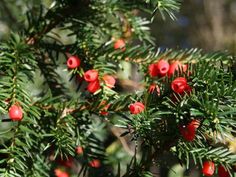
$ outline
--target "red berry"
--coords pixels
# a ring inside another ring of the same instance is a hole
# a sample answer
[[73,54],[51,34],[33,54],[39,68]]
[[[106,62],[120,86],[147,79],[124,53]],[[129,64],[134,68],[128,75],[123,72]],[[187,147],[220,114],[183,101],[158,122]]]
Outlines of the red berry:
[[168,62],[162,59],[160,60],[156,63],[156,65],[157,71],[159,76],[161,77],[165,76],[168,72],[169,68],[170,67]]
[[218,173],[219,177],[229,177],[230,175],[227,169],[222,166],[223,165],[219,165],[218,168]]
[[203,164],[202,173],[206,176],[212,176],[213,175],[215,170],[215,166],[214,162],[210,161],[205,161]]
[[190,123],[191,124],[185,125],[181,125],[179,128],[181,134],[186,141],[193,141],[195,137],[196,131],[196,129],[194,125]]
[[158,75],[158,71],[156,65],[157,64],[150,64],[148,68],[149,75],[152,77],[154,77]]
[[76,147],[76,153],[79,155],[83,154],[83,148],[81,146],[77,146],[79,147]]
[[114,49],[117,49],[115,50],[120,49],[125,50],[125,45],[126,45],[124,40],[122,39],[118,39],[114,44]]
[[151,93],[151,94],[156,92],[159,96],[160,94],[160,87],[159,86],[155,84],[151,84],[149,87],[148,92]]
[[134,102],[136,103],[131,104],[129,107],[131,114],[138,114],[144,111],[145,107],[143,103],[139,102]]
[[69,174],[68,173],[63,171],[59,169],[55,169],[54,172],[56,177],[69,177]]
[[89,83],[87,87],[87,90],[91,93],[95,93],[96,91],[100,89],[100,85],[99,80],[94,80],[96,81],[90,82]]
[[195,119],[196,120],[193,120],[189,123],[192,124],[195,128],[196,130],[200,125],[200,121]]
[[103,78],[104,81],[106,86],[109,88],[113,88],[116,82],[115,78],[113,76],[109,75],[104,75]]
[[89,165],[94,168],[98,168],[102,165],[101,164],[100,160],[95,159],[91,161],[90,160]]
[[23,112],[21,107],[16,105],[12,105],[9,109],[9,118],[13,120],[14,121],[20,121],[23,117]]
[[187,68],[187,65],[184,65],[179,62],[180,61],[175,61],[175,62],[171,64],[169,68],[168,75],[170,78],[173,74],[174,76],[174,73],[179,71],[180,68],[180,71],[186,72]]
[[74,69],[80,66],[81,61],[80,60],[77,56],[72,56],[68,58],[67,63],[67,67],[70,69]]
[[89,70],[85,72],[84,75],[84,79],[88,82],[92,82],[97,80],[98,78],[98,71],[94,70]]
[[171,86],[172,90],[176,93],[180,94],[184,93],[186,89],[188,84],[187,85],[187,81],[186,78],[180,77],[176,78],[176,79],[172,81]]
[[101,115],[106,116],[109,114],[107,111],[105,111],[101,110],[100,113]]

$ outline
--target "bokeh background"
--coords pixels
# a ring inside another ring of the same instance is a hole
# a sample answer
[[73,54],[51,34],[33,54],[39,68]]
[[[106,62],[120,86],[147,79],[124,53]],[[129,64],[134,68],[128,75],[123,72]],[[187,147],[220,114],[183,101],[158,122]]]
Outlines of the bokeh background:
[[[156,41],[157,47],[178,49],[185,48],[201,48],[205,52],[218,50],[227,51],[233,54],[236,54],[236,0],[183,0],[182,6],[179,14],[177,14],[177,19],[174,21],[168,18],[167,17],[164,21],[160,15],[155,18],[154,23],[150,25],[151,31]],[[24,24],[24,20],[26,16],[27,9],[43,4],[44,6],[49,7],[53,0],[0,0],[0,41],[7,41],[11,31],[19,31]],[[180,166],[177,160],[169,154],[165,154],[162,158],[167,162],[159,168],[153,167],[153,172],[156,172],[156,176],[167,177],[180,177],[187,176],[196,177],[200,176],[199,171],[193,164],[191,170],[186,171],[184,167]],[[109,146],[107,148],[107,152],[111,157],[110,161],[114,161],[118,159],[122,161],[129,161],[132,153],[132,144],[126,139],[120,139],[120,141],[116,141],[112,139]],[[124,86],[127,90],[122,91],[131,91],[136,89],[136,86],[133,81],[137,81],[141,78],[137,76],[136,67],[127,63],[122,63],[124,67],[124,71],[120,72],[118,77],[120,78],[132,80],[130,87]],[[36,84],[32,87],[36,95],[38,89],[42,86],[40,80],[36,78]],[[232,139],[229,143],[232,150],[236,152],[236,139]],[[66,72],[60,72],[61,79],[68,83],[68,77]],[[71,90],[76,90],[76,83],[70,81]],[[67,42],[74,39],[68,38],[62,34],[62,40]],[[102,133],[100,137],[108,136],[108,132],[98,131]],[[65,66],[58,66],[58,71],[65,70]],[[0,132],[3,132],[6,126],[0,125]],[[118,133],[117,138],[120,132],[114,129],[114,133]],[[147,14],[143,14],[144,17],[148,18]],[[0,134],[0,142],[3,141]]]
[[[151,27],[153,35],[156,39],[156,44],[161,47],[182,48],[201,48],[207,51],[218,50],[226,50],[234,53],[236,50],[236,0],[181,0],[183,1],[181,9],[179,14],[177,14],[177,20],[173,21],[167,18],[164,22],[160,15],[155,20]],[[25,17],[26,10],[33,6],[42,4],[47,7],[49,7],[53,0],[0,0],[0,39],[7,39],[11,30],[16,30],[22,28],[22,21]]]
[[159,18],[154,22],[156,22],[152,27],[153,33],[157,40],[157,44],[164,47],[197,48],[201,48],[205,50],[205,51],[226,50],[234,53],[236,49],[236,0],[183,0],[183,4],[181,8],[180,14],[177,15],[177,20],[175,21],[168,19],[164,21]]

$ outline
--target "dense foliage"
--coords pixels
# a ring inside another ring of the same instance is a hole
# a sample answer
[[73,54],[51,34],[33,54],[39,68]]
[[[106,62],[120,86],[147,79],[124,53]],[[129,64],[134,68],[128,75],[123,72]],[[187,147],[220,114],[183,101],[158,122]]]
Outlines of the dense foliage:
[[[153,176],[154,172],[150,169],[164,163],[162,155],[168,152],[172,153],[179,161],[188,168],[191,163],[202,168],[202,174],[211,175],[225,170],[226,175],[233,174],[233,166],[236,162],[236,155],[229,149],[227,142],[235,135],[236,121],[236,75],[234,67],[235,58],[223,52],[217,52],[205,54],[200,49],[173,50],[169,49],[164,50],[156,47],[148,26],[157,15],[167,18],[175,19],[175,14],[180,6],[180,2],[173,0],[56,0],[47,8],[40,4],[28,8],[26,16],[18,29],[12,32],[11,37],[0,45],[0,85],[1,89],[0,98],[0,110],[2,114],[1,124],[0,171],[0,175],[5,177],[26,176],[70,176]],[[125,69],[125,63],[132,63],[137,69],[141,77],[138,84],[132,81],[131,85],[136,85],[134,92],[124,92],[122,86],[123,79],[119,79],[119,74]],[[63,74],[69,76],[66,81],[61,78]],[[146,13],[149,18],[143,18],[140,13]],[[118,156],[116,151],[126,151]],[[117,147],[116,140],[121,142]],[[130,141],[134,142],[134,146],[130,145]],[[132,158],[127,157],[127,151]],[[218,170],[212,170],[216,166]]]

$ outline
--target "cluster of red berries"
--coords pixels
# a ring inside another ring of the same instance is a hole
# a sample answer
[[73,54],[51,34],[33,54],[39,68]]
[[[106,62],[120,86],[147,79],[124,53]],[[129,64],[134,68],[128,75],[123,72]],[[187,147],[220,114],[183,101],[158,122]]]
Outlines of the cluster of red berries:
[[[86,71],[83,76],[83,79],[87,82],[88,82],[87,90],[91,93],[95,93],[97,91],[101,88],[100,82],[102,81],[108,88],[113,88],[116,82],[115,78],[113,76],[109,75],[103,75],[103,76],[100,81],[99,76],[99,74],[97,70],[93,69],[90,70]],[[67,67],[70,69],[75,69],[79,67],[81,62],[81,60],[76,56],[72,56],[67,59]]]
[[[212,176],[215,172],[215,166],[214,162],[210,161],[205,161],[203,164],[202,173],[206,176]],[[218,173],[219,177],[229,177],[230,175],[229,171],[224,167],[221,165],[219,165],[218,168]]]
[[[187,65],[183,64],[179,61],[175,61],[170,64],[169,63],[169,62],[163,59],[161,59],[157,62],[149,65],[148,69],[150,77],[161,77],[168,76],[169,78],[175,74],[177,72],[186,72],[187,70]],[[192,89],[189,85],[186,78],[182,77],[176,77],[171,83],[171,88],[173,92],[180,95],[184,95],[186,92],[187,94],[191,93]],[[200,123],[198,120],[191,120],[193,121],[186,125],[181,125],[179,128],[181,134],[186,141],[193,141],[195,137],[197,128],[199,127]],[[149,93],[153,93],[155,90],[159,96],[160,94],[160,90],[159,86],[155,84],[151,84],[149,88]]]
[[[89,83],[87,87],[87,89],[90,93],[94,93],[98,90],[100,89],[100,85],[99,74],[97,70],[92,70],[94,69],[90,70],[89,70],[84,73],[84,80],[88,82]],[[102,80],[104,83],[108,88],[113,88],[116,82],[115,78],[113,76],[109,75],[104,75],[102,78]]]
[[[161,59],[156,63],[150,64],[148,68],[149,74],[152,77],[162,77],[166,76],[170,77],[181,70],[182,72],[186,72],[187,70],[187,65],[182,64],[178,61],[176,61],[171,64],[169,64],[167,60]],[[187,79],[183,77],[179,77],[175,79],[174,79],[171,84],[171,88],[175,93],[182,94],[186,92],[188,93],[191,92],[191,87],[188,85],[187,80]],[[154,84],[152,84],[149,88],[149,92],[153,92],[156,88],[157,93],[160,93],[160,88],[158,87]]]
[[174,61],[173,63],[169,64],[167,60],[161,59],[156,63],[150,64],[148,68],[149,75],[152,77],[162,77],[166,76],[171,77],[176,72],[183,71],[181,72],[186,72],[187,70],[187,65],[182,64],[180,61]]
[[98,77],[98,71],[96,70],[89,70],[85,72],[84,75],[84,80],[88,82],[89,83],[87,87],[87,90],[92,93],[94,93],[98,90],[100,89],[100,83]]

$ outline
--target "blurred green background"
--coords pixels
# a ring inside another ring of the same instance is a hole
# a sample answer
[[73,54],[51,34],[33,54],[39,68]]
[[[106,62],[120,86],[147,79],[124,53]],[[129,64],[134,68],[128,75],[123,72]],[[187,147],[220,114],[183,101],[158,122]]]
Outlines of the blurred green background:
[[[186,48],[196,47],[201,48],[207,51],[218,50],[228,50],[231,52],[235,52],[236,48],[236,0],[183,0],[182,6],[179,14],[177,14],[177,20],[173,21],[167,18],[164,22],[159,15],[151,26],[153,35],[156,39],[156,44],[161,47]],[[25,14],[28,8],[37,5],[43,4],[44,6],[49,7],[53,0],[0,0],[0,39],[7,39],[10,31],[13,30],[21,29],[23,19],[26,18]]]
[[[150,26],[152,33],[156,40],[157,47],[166,48],[172,48],[176,49],[183,48],[201,48],[205,51],[214,51],[219,50],[228,51],[234,55],[236,51],[236,0],[183,0],[182,6],[175,22],[167,18],[165,21],[159,16],[155,19],[153,24]],[[7,41],[11,31],[19,31],[24,23],[27,9],[43,4],[44,6],[49,7],[54,0],[0,0],[0,41]],[[185,168],[179,165],[177,160],[168,154],[165,154],[162,158],[168,162],[159,168],[153,167],[153,172],[156,172],[156,176],[167,177],[179,177],[188,176],[195,177],[199,176],[199,170],[193,166],[190,170],[186,171]],[[107,149],[107,153],[112,157],[108,160],[112,161],[114,160],[127,161],[130,159],[127,155],[127,149],[123,150],[121,144],[114,141]],[[127,79],[127,77],[132,75],[136,69],[127,63],[125,63],[123,72],[119,73],[119,77]],[[61,79],[70,86],[71,93],[76,90],[76,86],[75,82],[68,82],[69,75],[65,72],[60,72]],[[42,85],[39,77],[35,76],[37,80],[33,90],[29,85],[31,91],[34,90],[33,94],[37,94],[37,87],[39,91]],[[62,34],[62,41],[67,42],[74,39],[69,38]],[[231,147],[236,153],[236,140],[231,142]],[[66,70],[66,67],[63,65],[58,67],[58,71]],[[4,128],[0,124],[0,132],[6,131],[6,125]],[[101,133],[101,137],[107,136],[109,135],[103,135],[109,132],[97,131]],[[132,76],[134,78],[139,79],[139,77]],[[148,18],[144,13],[143,15]],[[2,141],[1,136],[0,139]]]

